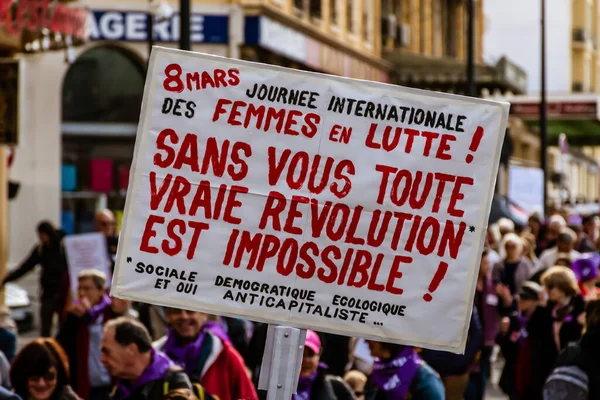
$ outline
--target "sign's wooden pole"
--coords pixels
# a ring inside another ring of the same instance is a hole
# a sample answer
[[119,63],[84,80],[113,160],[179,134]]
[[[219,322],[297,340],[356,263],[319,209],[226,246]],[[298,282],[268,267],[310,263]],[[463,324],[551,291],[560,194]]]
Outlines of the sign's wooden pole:
[[285,326],[279,326],[269,325],[266,344],[264,352],[258,386],[259,390],[267,390],[267,400],[290,400],[292,396],[296,392],[304,350],[304,344],[306,336],[306,330],[299,329]]

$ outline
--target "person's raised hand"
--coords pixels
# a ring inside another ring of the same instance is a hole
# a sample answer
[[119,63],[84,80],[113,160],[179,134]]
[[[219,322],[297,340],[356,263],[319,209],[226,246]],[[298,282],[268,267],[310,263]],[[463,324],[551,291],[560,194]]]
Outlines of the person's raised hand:
[[87,312],[87,308],[85,308],[85,306],[79,302],[72,304],[72,306],[70,312],[77,316],[78,317],[82,317]]

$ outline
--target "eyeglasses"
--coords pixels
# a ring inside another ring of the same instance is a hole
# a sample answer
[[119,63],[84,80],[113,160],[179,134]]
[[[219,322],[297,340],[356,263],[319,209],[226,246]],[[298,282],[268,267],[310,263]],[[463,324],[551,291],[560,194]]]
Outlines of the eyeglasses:
[[46,382],[51,382],[56,380],[57,376],[57,375],[56,371],[48,371],[48,372],[42,375],[34,375],[29,377],[29,381],[36,382],[40,380],[40,378],[44,380]]

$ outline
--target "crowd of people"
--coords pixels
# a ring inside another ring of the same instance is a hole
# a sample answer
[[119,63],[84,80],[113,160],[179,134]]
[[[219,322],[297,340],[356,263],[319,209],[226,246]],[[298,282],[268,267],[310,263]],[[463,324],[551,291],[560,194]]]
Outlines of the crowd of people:
[[[600,295],[598,272],[600,257],[596,244],[600,244],[598,218],[555,214],[545,220],[533,215],[526,226],[517,226],[505,218],[489,227],[480,265],[465,354],[457,354],[315,332],[307,331],[297,391],[292,400],[483,400],[497,350],[504,362],[499,386],[511,400],[600,399]],[[0,398],[31,400],[186,399],[252,400],[267,398],[257,387],[268,326],[240,319],[215,316],[194,311],[138,304],[108,296],[106,275],[96,270],[81,271],[76,282],[69,282],[61,232],[45,221],[38,226],[39,242],[21,265],[5,277],[3,283],[19,279],[37,265],[41,266],[41,337],[32,341],[16,352],[14,326],[3,322],[6,316],[0,315]],[[102,211],[96,216],[96,229],[106,235],[108,251],[114,261],[117,239],[115,218],[110,211]],[[71,285],[76,285],[77,298],[69,297]]]

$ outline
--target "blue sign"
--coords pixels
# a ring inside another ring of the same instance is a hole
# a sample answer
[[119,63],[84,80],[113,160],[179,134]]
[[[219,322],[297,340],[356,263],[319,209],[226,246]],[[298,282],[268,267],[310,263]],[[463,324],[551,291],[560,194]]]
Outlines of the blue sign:
[[[143,42],[147,41],[147,12],[135,11],[96,10],[91,13],[89,24],[90,40],[101,40]],[[212,15],[192,14],[190,27],[192,43],[228,44],[229,39],[229,21],[227,15]],[[154,22],[154,38],[157,43],[179,42],[180,18],[179,14],[174,14],[170,19]]]

